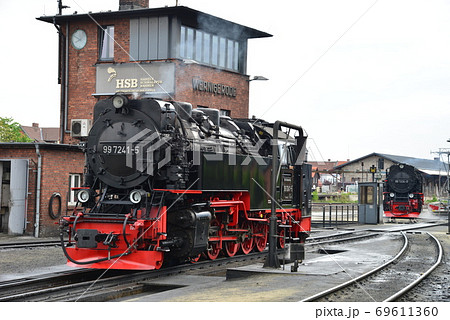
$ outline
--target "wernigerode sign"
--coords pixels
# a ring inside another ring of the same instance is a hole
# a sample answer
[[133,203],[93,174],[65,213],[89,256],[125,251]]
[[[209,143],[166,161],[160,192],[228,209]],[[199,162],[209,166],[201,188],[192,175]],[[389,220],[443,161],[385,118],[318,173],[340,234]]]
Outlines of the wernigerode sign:
[[215,95],[222,95],[232,97],[236,97],[237,93],[237,88],[222,84],[209,82],[194,78],[195,79],[192,79],[193,90],[196,91],[200,91],[209,93],[213,93]]

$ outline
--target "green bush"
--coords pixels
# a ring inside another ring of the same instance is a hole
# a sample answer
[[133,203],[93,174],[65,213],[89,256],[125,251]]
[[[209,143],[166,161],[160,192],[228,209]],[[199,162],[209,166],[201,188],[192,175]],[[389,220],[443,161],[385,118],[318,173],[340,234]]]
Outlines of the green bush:
[[319,199],[317,190],[314,190],[312,194],[312,201],[313,201],[317,202]]

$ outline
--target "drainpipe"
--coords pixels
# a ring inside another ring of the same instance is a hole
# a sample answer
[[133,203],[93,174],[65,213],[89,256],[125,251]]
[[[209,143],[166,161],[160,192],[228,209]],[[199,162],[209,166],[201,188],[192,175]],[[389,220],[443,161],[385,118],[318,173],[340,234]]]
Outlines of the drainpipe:
[[69,81],[68,77],[69,71],[69,36],[68,38],[69,30],[69,24],[67,21],[66,26],[66,36],[64,37],[65,41],[65,47],[64,68],[64,128],[60,128],[62,132],[61,143],[64,143],[64,133],[69,133],[72,131],[68,130],[67,131],[68,121],[68,85]]
[[[61,84],[61,101],[60,110],[62,119],[60,119],[60,143],[64,143],[64,133],[70,133],[70,130],[67,130],[68,118],[68,64],[69,44],[69,40],[68,36],[69,32],[69,24],[67,21],[65,28],[65,35],[62,31],[61,26],[56,24],[56,20],[54,17],[53,23],[58,32],[59,37],[58,46],[59,50],[58,59],[58,83]],[[60,2],[60,8],[68,8],[67,6],[63,6]]]
[[41,186],[42,164],[42,157],[39,148],[39,144],[35,143],[36,152],[38,159],[37,167],[38,166],[37,172],[36,193],[36,197],[35,206],[36,204],[35,213],[34,237],[38,238],[39,236],[39,232],[40,210],[40,206]]

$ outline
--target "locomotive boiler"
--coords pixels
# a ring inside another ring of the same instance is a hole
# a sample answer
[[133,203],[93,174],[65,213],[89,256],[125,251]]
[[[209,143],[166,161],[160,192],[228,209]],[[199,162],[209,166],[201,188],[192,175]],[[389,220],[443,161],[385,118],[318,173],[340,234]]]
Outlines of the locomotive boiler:
[[[77,207],[72,214],[61,218],[60,231],[64,252],[70,265],[104,269],[158,269],[165,263],[178,263],[197,260],[201,257],[216,259],[219,255],[232,256],[238,253],[247,254],[253,250],[263,251],[267,244],[272,202],[276,204],[277,245],[282,248],[286,242],[303,244],[310,231],[311,166],[304,163],[307,137],[301,127],[284,123],[268,123],[262,120],[236,119],[220,115],[219,110],[206,108],[193,109],[191,104],[146,98],[130,99],[123,95],[116,95],[96,103],[94,110],[94,123],[83,146],[86,162],[83,187],[77,189]],[[273,160],[276,164],[275,195],[270,195]],[[274,145],[277,151],[276,160],[272,156]],[[67,232],[68,240],[63,240]]]
[[409,218],[413,219],[418,217],[421,212],[424,200],[422,190],[422,175],[412,166],[404,164],[393,164],[388,170],[386,178],[383,188],[383,203],[384,213],[386,217],[395,218]]

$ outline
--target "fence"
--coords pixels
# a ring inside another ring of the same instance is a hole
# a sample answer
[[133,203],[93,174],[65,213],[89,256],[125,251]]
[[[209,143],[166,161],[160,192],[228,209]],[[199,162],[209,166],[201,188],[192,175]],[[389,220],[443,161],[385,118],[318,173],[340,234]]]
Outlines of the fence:
[[349,224],[354,224],[358,223],[358,204],[336,204],[316,203],[312,203],[312,224],[316,226],[329,227],[340,225]]

